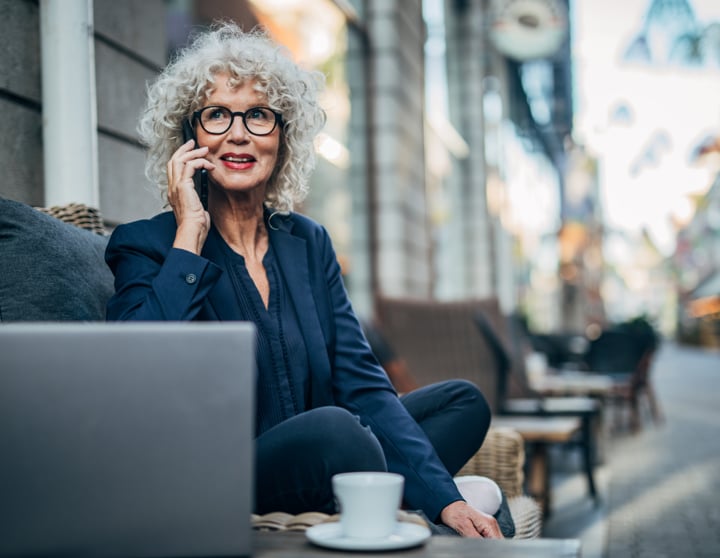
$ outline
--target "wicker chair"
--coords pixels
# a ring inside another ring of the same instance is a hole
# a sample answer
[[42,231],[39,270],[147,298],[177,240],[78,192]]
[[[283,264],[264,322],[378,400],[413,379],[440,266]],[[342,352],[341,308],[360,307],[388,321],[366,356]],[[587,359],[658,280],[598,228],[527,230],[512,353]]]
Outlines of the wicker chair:
[[99,210],[83,204],[72,203],[67,205],[47,207],[36,207],[37,210],[52,216],[62,221],[90,231],[100,235],[105,235],[106,231],[102,216]]
[[491,427],[481,448],[476,454],[461,470],[457,475],[476,475],[483,476],[493,479],[503,490],[508,500],[508,505],[515,524],[516,533],[514,539],[530,539],[539,537],[542,529],[542,514],[540,505],[532,498],[524,494],[524,465],[525,461],[524,440],[516,431],[508,429]]

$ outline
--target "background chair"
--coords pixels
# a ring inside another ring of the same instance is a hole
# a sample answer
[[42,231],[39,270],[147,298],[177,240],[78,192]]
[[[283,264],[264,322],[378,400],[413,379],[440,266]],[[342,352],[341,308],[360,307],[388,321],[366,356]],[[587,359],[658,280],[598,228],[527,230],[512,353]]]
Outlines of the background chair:
[[[405,359],[414,378],[420,386],[449,379],[466,379],[476,384],[484,394],[493,415],[492,424],[505,426],[517,431],[527,444],[529,458],[526,462],[526,490],[541,503],[544,514],[550,511],[550,497],[549,468],[551,464],[546,451],[549,446],[567,442],[583,429],[580,415],[554,415],[532,411],[514,417],[503,414],[504,374],[500,374],[502,354],[493,349],[476,325],[476,316],[485,304],[497,305],[497,301],[476,300],[452,302],[409,299],[380,299],[378,307],[378,324],[397,354]],[[590,491],[596,495],[594,481]]]
[[[508,416],[553,417],[578,417],[581,422],[581,428],[578,436],[573,440],[581,449],[589,493],[597,503],[599,498],[594,478],[594,469],[596,458],[597,436],[600,431],[602,404],[598,399],[587,397],[547,397],[534,392],[528,383],[524,365],[524,352],[521,348],[521,340],[513,334],[510,319],[502,315],[498,303],[494,298],[481,302],[474,318],[476,326],[496,356],[499,394],[498,414]],[[512,398],[509,392],[509,384],[516,386]]]
[[638,431],[641,426],[640,404],[643,399],[647,401],[652,419],[655,424],[661,424],[664,419],[651,378],[651,368],[659,343],[659,336],[645,318],[640,317],[603,330],[599,336],[590,342],[581,362],[583,369],[592,374],[603,374],[609,376],[613,383],[609,397],[615,409],[615,425],[619,430],[625,423],[625,414],[629,415],[628,424],[631,431]]

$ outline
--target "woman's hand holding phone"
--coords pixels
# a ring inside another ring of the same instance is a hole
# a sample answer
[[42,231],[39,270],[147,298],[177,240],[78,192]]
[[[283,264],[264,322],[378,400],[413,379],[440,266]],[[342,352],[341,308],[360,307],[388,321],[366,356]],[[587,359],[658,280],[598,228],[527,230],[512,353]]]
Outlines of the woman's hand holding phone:
[[167,165],[168,185],[168,200],[174,212],[178,228],[173,246],[200,254],[210,227],[210,215],[203,206],[196,190],[193,178],[195,173],[203,169],[211,170],[216,167],[204,158],[208,151],[207,147],[194,148],[194,140],[188,140],[176,150]]
[[[208,171],[204,167],[195,171],[193,178],[196,191],[204,209],[208,210]],[[183,136],[183,141],[187,142],[192,139],[195,143],[195,147],[199,147],[191,122],[187,119],[185,119],[182,124]]]

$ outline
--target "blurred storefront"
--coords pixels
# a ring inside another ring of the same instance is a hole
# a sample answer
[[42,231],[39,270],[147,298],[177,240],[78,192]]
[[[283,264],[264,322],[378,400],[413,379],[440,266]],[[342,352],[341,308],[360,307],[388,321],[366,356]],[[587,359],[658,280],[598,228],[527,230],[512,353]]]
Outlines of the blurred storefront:
[[[569,5],[566,0],[534,0],[526,2],[492,0],[484,3],[487,24],[483,47],[485,64],[483,81],[485,178],[489,213],[488,220],[492,223],[493,269],[498,270],[494,277],[494,290],[506,312],[519,309],[527,315],[534,328],[546,330],[574,327],[567,321],[585,312],[586,277],[562,275],[562,260],[573,215],[568,209],[568,182],[570,174],[577,191],[580,183],[593,183],[592,172],[580,178],[586,169],[570,160],[568,155],[574,148],[572,137],[573,117],[571,35]],[[459,112],[455,117],[461,120],[465,117]]]
[[678,288],[677,325],[677,334],[679,341],[716,347],[720,347],[720,172],[718,172],[710,190],[697,201],[695,214],[691,222],[678,233],[677,246],[672,259]]
[[[716,246],[712,243],[713,234],[700,213],[713,176],[706,164],[694,159],[692,152],[702,136],[717,135],[719,77],[716,53],[718,44],[718,4],[712,0],[614,0],[604,3],[578,0],[575,4],[577,96],[583,109],[579,111],[574,131],[597,159],[602,203],[604,277],[601,292],[609,322],[646,314],[665,335],[680,334],[699,318],[688,318],[687,298],[712,271],[705,263]],[[626,17],[614,17],[620,7]]]

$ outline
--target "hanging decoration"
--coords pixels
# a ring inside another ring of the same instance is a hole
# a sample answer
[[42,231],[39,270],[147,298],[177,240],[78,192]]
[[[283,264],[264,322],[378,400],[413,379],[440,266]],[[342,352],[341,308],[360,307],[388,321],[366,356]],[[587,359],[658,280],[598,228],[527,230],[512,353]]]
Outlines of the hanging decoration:
[[552,57],[560,48],[567,35],[568,27],[568,15],[566,5],[559,0],[491,0],[491,25],[490,38],[496,49],[504,55],[521,62],[529,60]]

